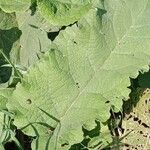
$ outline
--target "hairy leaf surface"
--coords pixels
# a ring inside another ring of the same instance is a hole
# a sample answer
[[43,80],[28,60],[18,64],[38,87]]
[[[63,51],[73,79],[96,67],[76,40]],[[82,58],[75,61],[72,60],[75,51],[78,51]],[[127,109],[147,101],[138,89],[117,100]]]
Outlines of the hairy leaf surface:
[[38,0],[38,6],[42,14],[51,24],[58,25],[68,25],[77,21],[92,7],[92,0],[70,0],[54,0],[56,1],[50,0]]
[[22,34],[20,40],[20,46],[21,44],[20,53],[20,62],[23,66],[27,67],[34,63],[37,59],[38,61],[38,56],[43,52],[47,51],[49,48],[51,43],[47,36],[47,34],[45,30],[44,29],[48,28],[49,25],[45,23],[44,19],[38,14],[36,13],[35,15],[31,16],[31,12],[29,11],[25,11],[27,12],[17,13],[17,15],[16,13],[19,26],[19,28],[22,32]]
[[19,11],[24,11],[28,9],[29,9],[29,8],[31,1],[32,0],[1,0],[0,3],[0,8],[4,10],[4,11],[9,13]]
[[149,38],[150,32],[149,28],[150,24],[150,1],[146,0],[130,1],[126,0],[122,1],[118,0],[106,0],[104,5],[107,13],[103,10],[98,8],[93,8],[76,24],[61,32],[54,42],[50,52],[45,55],[35,66],[31,67],[28,74],[24,76],[23,82],[17,86],[8,104],[9,109],[17,114],[16,115],[14,123],[20,128],[29,124],[27,128],[23,128],[24,132],[30,135],[36,135],[37,139],[33,144],[33,148],[45,149],[49,147],[53,150],[67,149],[73,144],[81,142],[83,138],[82,126],[88,129],[94,128],[95,124],[94,120],[98,120],[102,123],[109,119],[109,110],[114,106],[116,111],[120,110],[122,105],[122,99],[128,99],[130,82],[129,77],[136,77],[139,71],[146,71],[150,68],[148,66],[150,63],[150,40]]

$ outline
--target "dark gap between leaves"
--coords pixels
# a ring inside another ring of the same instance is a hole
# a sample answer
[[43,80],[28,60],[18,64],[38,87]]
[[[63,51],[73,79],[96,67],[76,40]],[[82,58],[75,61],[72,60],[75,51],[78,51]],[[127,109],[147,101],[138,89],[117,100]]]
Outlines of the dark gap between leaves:
[[60,31],[64,30],[68,27],[70,27],[74,25],[75,24],[77,24],[77,21],[75,22],[74,23],[67,26],[62,26],[58,31],[50,32],[47,33],[48,38],[52,41],[54,41],[57,36],[59,35]]

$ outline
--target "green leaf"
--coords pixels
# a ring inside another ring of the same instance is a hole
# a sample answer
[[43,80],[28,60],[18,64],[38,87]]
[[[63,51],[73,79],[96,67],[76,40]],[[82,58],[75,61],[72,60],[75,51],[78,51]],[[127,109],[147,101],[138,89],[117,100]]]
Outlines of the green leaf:
[[17,23],[16,18],[14,13],[9,13],[11,14],[6,13],[1,10],[0,11],[0,18],[2,19],[0,23],[0,83],[4,83],[8,81],[11,75],[11,68],[7,67],[2,67],[4,64],[12,62],[15,63],[18,61],[19,55],[19,45],[18,40],[21,34],[21,31],[16,27],[18,26]]
[[9,125],[9,118],[10,114],[5,111],[7,109],[6,106],[7,100],[11,97],[11,93],[12,94],[14,89],[12,89],[0,88],[0,142],[2,145],[2,142],[6,142],[5,139],[6,141],[7,132],[4,128]]
[[[10,63],[10,58],[13,62],[17,61],[18,57],[17,55],[18,51],[18,47],[19,47],[18,43],[17,39],[18,40],[21,34],[21,32],[18,28],[14,27],[16,28],[12,28],[8,30],[0,30],[0,38],[1,36],[0,41],[0,66],[1,66],[7,63]],[[10,77],[11,73],[11,68],[7,67],[1,67],[0,70],[0,83],[4,83],[7,82]],[[12,57],[15,56],[17,57]]]
[[21,33],[20,33],[18,29],[17,31],[17,24],[16,17],[14,13],[7,13],[3,12],[0,8],[0,20],[1,18],[0,25],[0,49],[2,49],[4,53],[8,56],[9,55],[9,51],[10,52],[14,42],[18,39]]
[[[104,121],[109,117],[109,113],[100,113],[101,111],[108,112],[110,108],[105,103],[106,99],[102,97],[102,95],[94,93],[88,93],[84,92],[82,93],[78,88],[76,84],[71,75],[61,69],[57,63],[55,56],[55,52],[51,52],[51,53],[39,62],[38,65],[31,69],[29,74],[24,78],[23,84],[19,84],[14,92],[9,105],[10,110],[14,109],[16,116],[14,123],[20,128],[27,124],[36,122],[41,123],[39,124],[35,123],[34,125],[38,132],[40,132],[46,136],[48,133],[49,137],[53,132],[53,137],[57,139],[57,134],[59,134],[60,138],[58,138],[62,143],[66,141],[70,141],[69,145],[75,142],[79,142],[83,139],[82,132],[82,124],[86,124],[91,125],[95,124],[94,121],[96,119]],[[36,135],[32,130],[32,126],[30,126],[30,130],[26,133],[34,135]],[[54,134],[52,129],[51,133],[47,132],[52,128],[56,128]],[[46,147],[44,142],[42,146],[41,148]],[[45,126],[40,125],[42,122]],[[52,71],[46,71],[50,69]],[[24,131],[27,131],[26,127]],[[61,137],[65,138],[61,140]],[[68,136],[68,131],[70,133]],[[69,118],[69,122],[67,121]],[[71,139],[74,138],[74,140]]]
[[92,130],[95,125],[95,120],[98,120],[102,123],[108,120],[110,116],[109,111],[113,104],[117,111],[122,109],[122,99],[127,100],[129,96],[130,77],[134,78],[137,77],[139,71],[146,71],[149,69],[150,59],[150,40],[149,38],[150,32],[149,28],[150,24],[150,1],[148,0],[141,1],[141,0],[136,1],[137,5],[135,5],[135,1],[108,0],[104,2],[107,13],[103,14],[106,11],[96,8],[92,9],[77,23],[63,31],[61,31],[59,35],[54,41],[51,51],[44,56],[37,64],[30,68],[29,73],[25,75],[22,83],[17,85],[16,89],[9,101],[8,108],[16,114],[14,122],[17,127],[22,129],[27,135],[37,136],[37,139],[32,148],[46,149],[47,146],[53,150],[67,149],[73,144],[81,142],[83,139],[82,125]]
[[88,146],[89,148],[97,150],[99,148],[103,149],[104,147],[105,149],[105,146],[112,142],[112,137],[110,136],[110,132],[107,126],[101,125],[101,132],[100,130],[101,133],[97,136],[91,139],[89,143],[88,142]]
[[12,94],[14,89],[0,88],[0,110],[5,109],[6,109],[6,105],[7,101],[11,96],[11,94]]
[[17,27],[17,23],[16,18],[14,13],[9,13],[11,14],[3,12],[0,8],[0,29],[3,30],[9,29],[13,27]]
[[11,12],[26,11],[28,9],[29,9],[31,1],[32,0],[1,0],[0,3],[0,8],[6,12],[11,13]]
[[75,22],[76,21],[78,21],[81,17],[87,13],[92,6],[92,4],[91,0],[83,0],[85,1],[79,0],[61,0],[57,1],[59,0],[53,1],[55,0],[38,0],[38,7],[41,12],[41,13],[51,24],[59,26],[68,25]]
[[18,28],[14,27],[16,28],[12,28],[8,30],[0,30],[0,38],[1,36],[0,41],[0,48],[3,52],[8,58],[10,57],[10,53],[13,47],[13,45],[19,38],[21,34],[21,32]]
[[37,59],[38,61],[38,55],[48,50],[49,50],[51,42],[48,38],[47,36],[47,32],[45,31],[49,26],[43,18],[37,13],[33,16],[31,16],[30,11],[25,11],[27,12],[20,13],[16,13],[19,26],[19,28],[22,32],[22,34],[20,38],[20,46],[21,44],[20,53],[20,62],[23,66],[27,67],[34,63]]

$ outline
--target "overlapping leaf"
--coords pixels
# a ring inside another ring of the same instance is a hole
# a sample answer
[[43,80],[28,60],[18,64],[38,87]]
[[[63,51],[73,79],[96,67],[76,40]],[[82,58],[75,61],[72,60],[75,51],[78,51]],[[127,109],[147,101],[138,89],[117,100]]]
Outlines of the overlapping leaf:
[[139,83],[140,86],[144,88],[150,88],[150,71],[146,73],[144,74],[145,75],[141,74],[138,79]]
[[47,36],[47,34],[45,30],[48,28],[49,24],[47,24],[41,16],[37,13],[33,16],[32,16],[30,11],[28,11],[24,12],[15,14],[17,15],[17,20],[19,25],[19,29],[23,32],[22,33],[20,40],[20,46],[21,44],[20,53],[20,62],[23,66],[27,67],[34,63],[37,59],[38,61],[38,55],[39,55],[43,52],[47,51],[50,46],[50,42],[51,43]]
[[85,13],[89,11],[89,10],[92,6],[92,0],[73,0],[55,0],[57,1],[49,0],[38,0],[38,6],[40,10],[43,15],[51,24],[60,26],[61,25],[68,25],[77,21],[84,15],[85,15]]
[[135,77],[138,75],[138,71],[146,71],[150,68],[148,66],[150,63],[150,40],[149,38],[150,32],[149,28],[150,24],[150,0],[136,1],[137,5],[135,5],[135,0],[130,1],[110,0],[105,0],[105,7],[107,11],[105,15],[103,10],[96,8],[90,10],[89,13],[76,24],[62,32],[54,42],[54,44],[50,52],[46,54],[44,58],[34,66],[24,78],[22,83],[18,85],[11,98],[10,99],[8,106],[10,110],[15,112],[16,115],[14,123],[20,128],[28,124],[30,125],[23,130],[30,135],[35,135],[39,138],[34,143],[33,148],[46,149],[46,148],[57,149],[68,149],[73,144],[83,140],[82,126],[89,129],[93,128],[95,124],[94,120],[98,120],[102,122],[106,121],[109,117],[109,111],[111,106],[114,105],[117,110],[120,110],[122,105],[122,99],[127,99],[130,91],[126,88],[130,85],[129,77]]
[[0,29],[3,30],[9,29],[13,27],[16,27],[17,26],[17,22],[15,16],[15,14],[14,13],[10,14],[3,12],[0,8]]
[[24,11],[28,9],[29,9],[31,1],[32,0],[1,0],[0,3],[0,9],[1,7],[4,11],[9,13],[19,11]]
[[0,19],[1,17],[0,26],[0,67],[1,65],[0,72],[0,83],[5,83],[9,78],[11,74],[11,69],[7,67],[3,67],[1,66],[9,62],[7,61],[10,60],[15,63],[18,61],[19,55],[18,57],[19,49],[19,45],[18,40],[21,34],[21,32],[17,27],[17,23],[16,18],[14,13],[9,13],[11,14],[6,13],[1,10],[0,11]]

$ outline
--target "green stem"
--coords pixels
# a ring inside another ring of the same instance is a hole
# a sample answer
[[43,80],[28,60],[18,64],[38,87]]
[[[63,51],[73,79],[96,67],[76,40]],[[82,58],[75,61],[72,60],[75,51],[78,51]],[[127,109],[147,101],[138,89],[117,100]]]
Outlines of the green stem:
[[8,58],[2,50],[0,48],[0,52],[8,63],[10,64],[15,71],[19,77],[21,80],[22,78],[22,74],[18,71],[14,65]]

